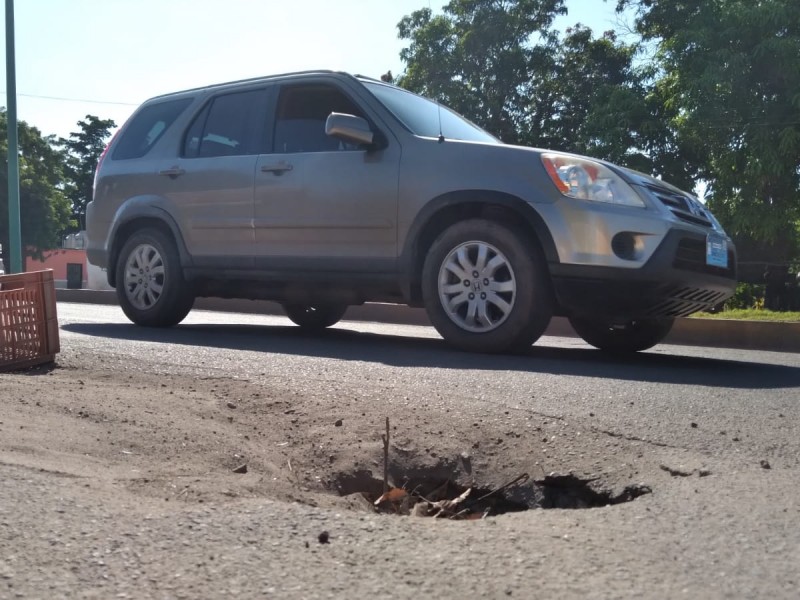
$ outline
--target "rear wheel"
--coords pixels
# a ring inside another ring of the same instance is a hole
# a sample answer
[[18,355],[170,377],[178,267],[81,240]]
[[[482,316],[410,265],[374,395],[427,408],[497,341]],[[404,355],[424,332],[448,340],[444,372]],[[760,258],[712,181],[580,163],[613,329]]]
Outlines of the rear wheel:
[[579,336],[591,345],[599,349],[616,353],[624,353],[641,351],[651,348],[663,340],[671,329],[674,322],[673,318],[653,319],[638,319],[619,324],[609,322],[605,320],[583,317],[570,317],[569,321]]
[[321,330],[337,323],[344,315],[348,307],[346,304],[317,304],[311,305],[289,304],[284,304],[283,307],[288,318],[297,325],[305,329],[312,330]]
[[444,231],[430,248],[422,272],[422,288],[425,307],[432,324],[448,343],[462,350],[492,353],[521,351],[530,347],[546,329],[552,315],[553,299],[549,277],[541,251],[523,233],[512,227],[489,220],[473,219],[456,223]]
[[157,229],[143,229],[132,234],[122,247],[116,266],[116,291],[122,310],[131,321],[138,325],[156,327],[169,327],[182,321],[191,309],[194,302],[194,296],[184,278],[177,249],[172,239]]

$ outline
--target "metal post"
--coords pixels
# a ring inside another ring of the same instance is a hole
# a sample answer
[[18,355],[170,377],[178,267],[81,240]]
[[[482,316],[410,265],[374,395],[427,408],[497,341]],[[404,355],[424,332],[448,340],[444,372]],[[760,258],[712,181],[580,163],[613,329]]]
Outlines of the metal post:
[[6,42],[7,107],[8,171],[9,240],[10,269],[12,273],[19,273],[23,271],[22,258],[19,180],[19,167],[15,62],[14,13],[14,7],[13,0],[6,0],[5,10]]

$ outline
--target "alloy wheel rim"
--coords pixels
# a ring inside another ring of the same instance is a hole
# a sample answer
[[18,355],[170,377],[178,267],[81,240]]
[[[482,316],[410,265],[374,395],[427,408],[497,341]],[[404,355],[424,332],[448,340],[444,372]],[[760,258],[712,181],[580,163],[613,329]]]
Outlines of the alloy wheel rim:
[[439,271],[438,288],[440,302],[450,320],[463,330],[475,333],[487,333],[496,329],[506,321],[513,309],[516,298],[517,287],[514,272],[508,259],[499,249],[492,245],[481,241],[468,241],[454,248],[443,261]]
[[126,296],[134,307],[139,310],[146,310],[151,308],[157,303],[163,292],[165,276],[165,268],[163,258],[155,247],[149,244],[140,244],[130,253],[125,265],[124,282]]

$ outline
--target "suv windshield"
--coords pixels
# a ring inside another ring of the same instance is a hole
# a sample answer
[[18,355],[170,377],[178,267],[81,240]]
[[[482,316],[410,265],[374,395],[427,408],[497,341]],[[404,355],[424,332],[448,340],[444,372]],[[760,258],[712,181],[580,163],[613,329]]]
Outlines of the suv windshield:
[[368,81],[361,81],[385,107],[391,112],[415,135],[426,137],[438,138],[441,132],[445,139],[450,139],[498,144],[502,143],[496,138],[448,108],[405,90],[395,87]]

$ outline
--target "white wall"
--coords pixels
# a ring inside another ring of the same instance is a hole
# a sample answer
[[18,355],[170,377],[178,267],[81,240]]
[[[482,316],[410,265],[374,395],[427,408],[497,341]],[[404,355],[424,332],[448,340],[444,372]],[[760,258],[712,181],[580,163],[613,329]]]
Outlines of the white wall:
[[88,289],[97,290],[113,290],[113,288],[108,284],[106,271],[97,266],[87,262],[87,285]]

